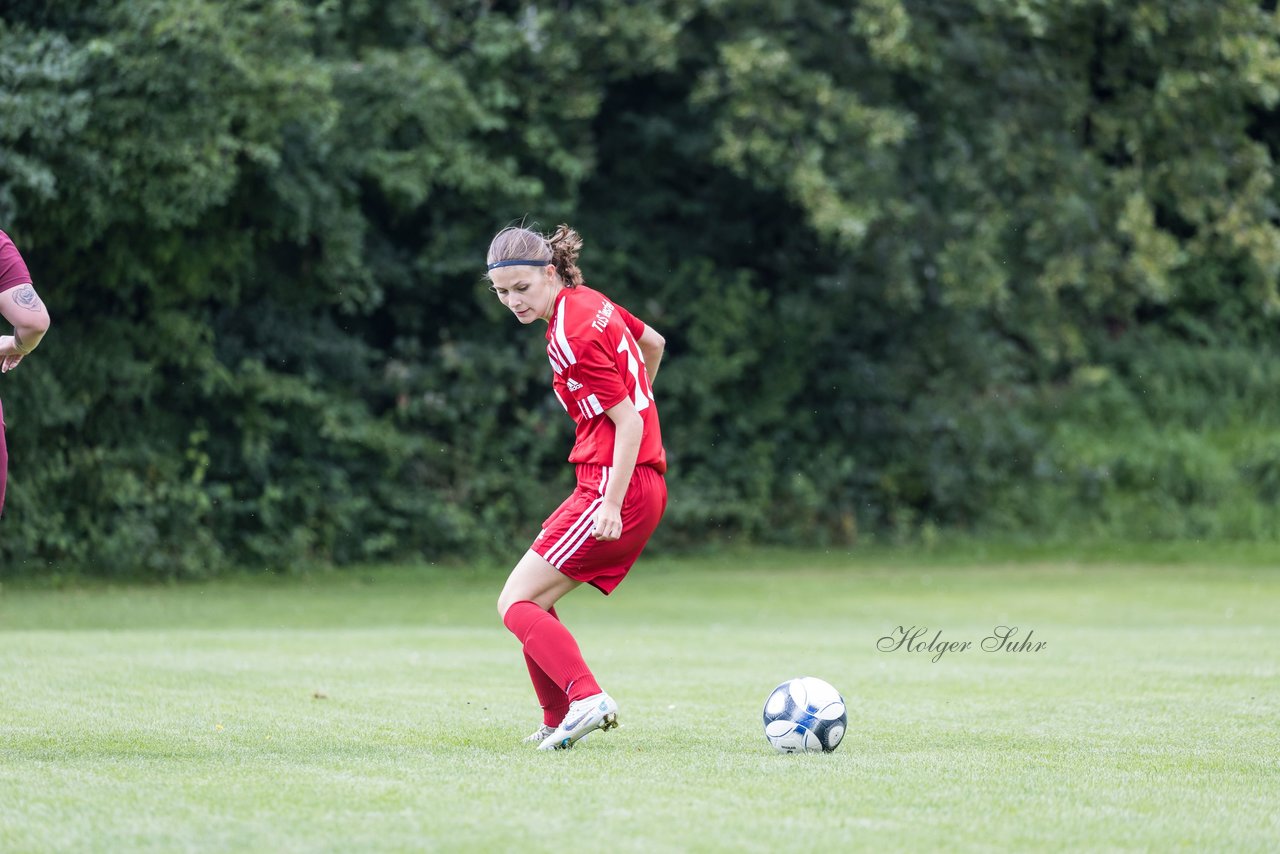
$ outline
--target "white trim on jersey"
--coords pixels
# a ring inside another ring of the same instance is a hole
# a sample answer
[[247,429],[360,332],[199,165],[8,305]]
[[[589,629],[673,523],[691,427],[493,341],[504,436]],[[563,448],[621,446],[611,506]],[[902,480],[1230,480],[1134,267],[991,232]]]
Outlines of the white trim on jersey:
[[601,479],[599,487],[599,494],[603,496],[606,490],[611,472],[611,466],[602,466]]
[[555,373],[562,374],[567,366],[563,364],[560,356],[549,345],[547,349],[547,354],[551,365]]
[[567,413],[568,411],[568,407],[565,401],[553,387],[553,393]]
[[604,410],[595,394],[590,394],[586,398],[576,401],[581,412],[584,418],[589,420],[599,415],[603,414]]
[[557,316],[553,338],[551,343],[555,345],[559,348],[559,354],[567,365],[575,364],[577,360],[570,346],[564,331],[563,305],[562,309]]
[[604,500],[600,498],[594,500],[577,520],[573,523],[562,537],[546,552],[545,559],[558,569],[585,543],[592,531],[594,513]]

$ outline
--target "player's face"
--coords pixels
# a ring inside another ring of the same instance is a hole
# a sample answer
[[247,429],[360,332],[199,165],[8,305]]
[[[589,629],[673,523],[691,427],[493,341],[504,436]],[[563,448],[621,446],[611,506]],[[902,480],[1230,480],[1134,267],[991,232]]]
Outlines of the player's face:
[[538,319],[550,320],[558,287],[553,265],[547,267],[515,266],[496,269],[490,272],[491,289],[498,297],[502,304],[510,310],[522,324],[529,324]]

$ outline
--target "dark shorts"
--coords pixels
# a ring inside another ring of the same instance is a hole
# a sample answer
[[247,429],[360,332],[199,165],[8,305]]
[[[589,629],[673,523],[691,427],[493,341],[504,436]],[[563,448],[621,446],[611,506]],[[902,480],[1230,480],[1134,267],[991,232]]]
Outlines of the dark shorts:
[[542,525],[543,529],[531,547],[537,553],[571,579],[591,584],[607,595],[618,586],[641,554],[664,512],[667,500],[666,484],[662,475],[649,466],[636,466],[621,508],[622,534],[618,540],[603,542],[592,537],[593,519],[601,501],[611,468],[581,463],[577,468],[578,487]]

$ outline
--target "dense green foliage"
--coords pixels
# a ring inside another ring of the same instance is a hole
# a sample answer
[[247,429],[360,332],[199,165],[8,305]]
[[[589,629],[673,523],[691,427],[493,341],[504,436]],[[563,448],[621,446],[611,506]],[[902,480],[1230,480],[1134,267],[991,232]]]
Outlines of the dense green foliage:
[[667,335],[670,353],[657,386],[672,469],[671,504],[658,547],[718,538],[807,543],[963,529],[1072,536],[1273,538],[1280,491],[1280,374],[1272,335],[1280,305],[1280,229],[1275,162],[1280,143],[1280,22],[1264,5],[1244,0],[864,0],[679,0],[540,4],[454,0],[14,1],[0,25],[0,225],[21,247],[55,320],[42,350],[1,381],[12,456],[10,500],[0,537],[0,575],[89,567],[111,575],[203,576],[233,565],[279,567],[403,556],[515,552],[568,485],[569,422],[551,396],[540,334],[518,328],[479,284],[484,250],[493,231],[518,218],[580,227],[586,277]]

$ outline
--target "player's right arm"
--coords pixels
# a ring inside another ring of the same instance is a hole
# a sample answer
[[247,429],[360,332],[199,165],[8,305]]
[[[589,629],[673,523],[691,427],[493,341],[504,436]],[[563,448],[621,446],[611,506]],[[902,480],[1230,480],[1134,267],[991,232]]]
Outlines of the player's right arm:
[[640,349],[643,357],[650,386],[652,387],[665,347],[665,338],[654,329],[646,324],[642,334],[636,342]]
[[16,366],[21,359],[36,348],[49,328],[50,322],[48,311],[32,284],[26,283],[0,292],[0,315],[14,327],[14,334],[0,336],[0,371],[6,372]]

